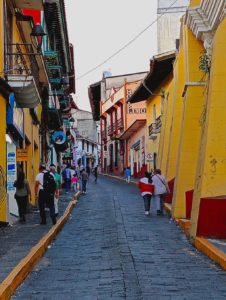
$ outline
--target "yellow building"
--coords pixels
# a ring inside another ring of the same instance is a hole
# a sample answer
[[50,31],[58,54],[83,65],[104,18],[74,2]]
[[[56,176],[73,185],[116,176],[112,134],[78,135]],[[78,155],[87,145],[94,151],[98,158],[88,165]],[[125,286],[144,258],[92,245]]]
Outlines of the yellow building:
[[191,237],[198,235],[214,237],[226,237],[225,215],[226,211],[226,166],[225,143],[226,128],[225,123],[225,89],[226,69],[223,63],[226,51],[226,43],[224,37],[226,32],[225,7],[224,1],[199,0],[192,0],[185,16],[181,21],[181,28],[180,45],[173,68],[173,79],[169,84],[168,92],[164,107],[157,165],[161,168],[171,184],[172,200],[172,217],[177,218],[184,218],[191,219]]
[[[30,184],[33,193],[33,187],[35,176],[38,170],[40,147],[39,131],[42,90],[44,86],[48,86],[49,82],[43,59],[39,53],[37,56],[38,46],[37,38],[32,43],[30,34],[35,25],[32,16],[28,16],[24,14],[24,9],[28,8],[26,2],[0,0],[0,24],[3,29],[0,33],[0,38],[2,42],[0,46],[0,107],[1,115],[0,136],[2,144],[0,156],[0,222],[14,222],[14,216],[18,216],[18,209],[14,197],[15,189],[13,184],[16,179],[18,170],[22,168]],[[43,6],[41,1],[35,1],[29,8],[36,10],[36,17],[41,18],[41,10],[43,10]],[[32,200],[34,205],[34,196]]]
[[226,43],[225,38],[226,30],[225,7],[225,1],[206,0],[204,1],[195,1],[191,2],[191,7],[188,9],[186,22],[187,26],[192,30],[193,36],[203,44],[205,51],[202,55],[202,68],[206,73],[206,82],[205,97],[201,122],[201,139],[199,147],[198,160],[196,172],[191,220],[191,236],[202,235],[222,238],[226,238],[226,227],[225,223],[226,205],[226,167],[225,138],[226,134],[225,117],[226,110],[225,93],[226,67],[224,63],[226,55]]
[[146,156],[145,160],[148,167],[148,171],[154,170],[158,167],[159,155],[163,150],[159,148],[159,144],[162,128],[166,124],[162,124],[162,117],[164,105],[165,102],[168,102],[169,92],[169,86],[172,80],[173,62],[175,59],[175,52],[169,52],[154,56],[151,62],[151,66],[150,71],[139,86],[128,100],[132,103],[147,100],[146,104],[147,130],[147,134],[146,134],[148,138],[146,144]]

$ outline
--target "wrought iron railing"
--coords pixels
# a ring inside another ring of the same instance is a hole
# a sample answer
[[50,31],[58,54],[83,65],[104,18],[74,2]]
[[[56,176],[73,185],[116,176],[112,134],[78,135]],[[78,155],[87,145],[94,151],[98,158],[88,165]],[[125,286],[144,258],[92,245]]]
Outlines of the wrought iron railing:
[[154,134],[156,134],[156,123],[151,123],[153,124],[149,125],[149,137],[153,135]]
[[123,119],[121,118],[117,120],[117,126],[119,130],[122,130],[124,128]]
[[113,133],[117,133],[118,128],[117,125],[117,121],[113,123]]
[[156,131],[158,134],[161,130],[162,124],[161,118],[161,114],[156,120]]
[[108,134],[109,136],[113,135],[113,131],[114,133],[113,129],[113,125],[109,125],[108,128]]
[[107,134],[106,130],[103,130],[101,133],[102,140],[106,140],[107,138]]
[[36,55],[34,52],[32,44],[28,43],[11,43],[13,44],[8,44],[6,48],[7,50],[4,57],[4,70],[5,74],[14,75],[24,75],[33,76],[34,79],[38,90],[40,95],[41,95],[41,89],[39,83],[39,67],[36,59]]

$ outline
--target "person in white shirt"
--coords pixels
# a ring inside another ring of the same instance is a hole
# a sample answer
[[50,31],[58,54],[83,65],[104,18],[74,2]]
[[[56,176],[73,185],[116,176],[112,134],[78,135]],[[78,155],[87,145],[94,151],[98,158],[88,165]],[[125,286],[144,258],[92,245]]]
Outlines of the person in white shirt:
[[156,169],[153,176],[152,177],[152,182],[155,187],[154,192],[153,200],[155,204],[157,212],[157,215],[163,215],[164,197],[167,193],[170,193],[169,187],[167,182],[164,176],[162,174],[161,176],[161,171],[160,169]]
[[[48,172],[44,164],[41,164],[39,168],[39,172],[36,177],[34,191],[35,189],[35,196],[37,200],[38,198],[38,203],[40,214],[40,216],[41,220],[40,225],[44,225],[46,224],[46,220],[45,207],[48,206],[50,211],[50,214],[52,221],[53,224],[56,224],[56,220],[54,204],[54,195],[55,191],[52,193],[46,192],[44,189],[44,174]],[[50,176],[52,176],[55,183],[54,175],[53,174],[49,172]]]

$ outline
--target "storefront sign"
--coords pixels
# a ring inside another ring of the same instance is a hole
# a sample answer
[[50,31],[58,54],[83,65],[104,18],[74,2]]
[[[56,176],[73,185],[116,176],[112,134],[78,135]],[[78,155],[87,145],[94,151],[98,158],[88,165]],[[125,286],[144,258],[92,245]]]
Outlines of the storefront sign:
[[6,119],[7,125],[9,130],[16,131],[23,139],[24,135],[24,117],[23,110],[20,108],[16,107],[15,96],[14,98],[14,93],[11,93],[9,97],[9,104],[7,108]]
[[[14,183],[17,178],[16,177],[17,172],[16,157],[16,147],[14,143],[7,143],[7,180],[8,208],[7,206],[9,215],[19,216],[18,215],[18,207],[16,202],[14,198],[15,190]],[[7,221],[10,223],[11,221],[10,216]]]
[[146,108],[137,108],[129,107],[128,112],[130,114],[145,114],[146,112]]
[[19,162],[23,161],[27,161],[28,159],[28,150],[26,149],[17,149],[16,152],[16,160]]

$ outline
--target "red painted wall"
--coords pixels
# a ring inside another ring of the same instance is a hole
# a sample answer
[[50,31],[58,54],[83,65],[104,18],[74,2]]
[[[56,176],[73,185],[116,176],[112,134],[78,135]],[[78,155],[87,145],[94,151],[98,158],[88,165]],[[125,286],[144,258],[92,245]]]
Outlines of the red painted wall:
[[191,218],[191,213],[193,200],[193,196],[194,190],[190,190],[190,191],[185,192],[186,204],[186,218],[189,219]]
[[168,183],[170,191],[170,194],[165,195],[164,202],[167,203],[171,204],[172,202],[173,194],[174,186],[175,178],[174,178],[172,179],[168,182]]
[[37,10],[23,9],[22,11],[24,15],[31,16],[33,17],[34,23],[35,24],[39,23],[40,25],[41,23],[41,11]]
[[216,238],[226,238],[226,196],[221,196],[223,197],[211,198],[201,198],[199,212],[198,224],[197,229],[197,236],[202,236]]

